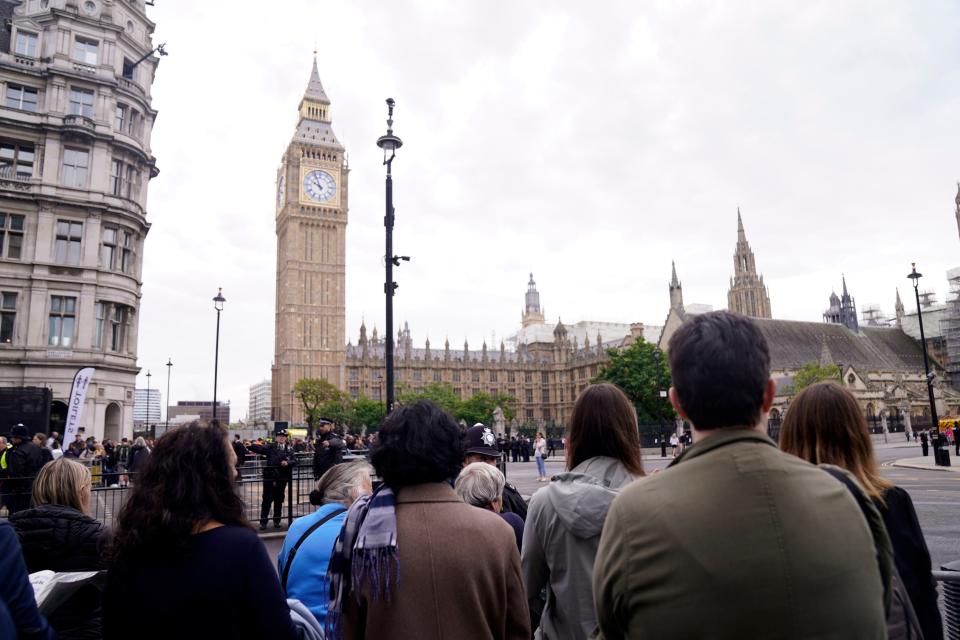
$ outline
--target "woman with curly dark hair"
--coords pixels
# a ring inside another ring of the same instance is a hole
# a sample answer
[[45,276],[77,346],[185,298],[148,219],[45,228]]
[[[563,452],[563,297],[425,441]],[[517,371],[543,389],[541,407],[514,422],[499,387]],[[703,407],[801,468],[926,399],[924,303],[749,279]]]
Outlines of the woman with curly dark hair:
[[454,638],[461,640],[530,640],[528,611],[520,571],[520,560],[512,528],[496,514],[461,502],[451,486],[462,465],[462,434],[455,420],[431,402],[423,401],[396,409],[386,420],[378,434],[379,442],[371,453],[371,462],[385,484],[372,495],[358,498],[348,512],[329,565],[330,601],[326,621],[327,637],[359,639]]
[[117,520],[104,604],[103,626],[105,638],[238,638],[245,637],[296,638],[296,634],[275,570],[265,548],[243,515],[243,505],[234,488],[235,455],[225,432],[220,426],[195,423],[172,430],[162,436],[138,473],[137,480]]

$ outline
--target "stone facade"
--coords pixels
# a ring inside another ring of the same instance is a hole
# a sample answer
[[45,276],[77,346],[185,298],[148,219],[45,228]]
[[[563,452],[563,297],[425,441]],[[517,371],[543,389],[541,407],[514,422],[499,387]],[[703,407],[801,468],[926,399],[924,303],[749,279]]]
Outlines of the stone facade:
[[150,91],[158,63],[152,40],[154,25],[147,16],[145,1],[2,0],[0,9],[5,25],[0,43],[0,81],[4,99],[0,108],[0,386],[44,386],[53,390],[52,425],[60,426],[75,373],[80,367],[96,367],[81,422],[81,430],[100,439],[132,436],[138,336],[137,332],[144,239],[150,227],[146,213],[148,181],[158,173],[149,142],[157,112],[152,108]]
[[322,378],[343,389],[346,338],[345,319],[345,238],[348,210],[348,167],[343,146],[338,141],[331,127],[330,102],[322,86],[315,59],[310,79],[299,109],[299,119],[295,134],[282,159],[277,175],[276,227],[277,241],[277,271],[275,333],[275,353],[272,371],[272,419],[300,422],[304,419],[302,406],[293,395],[293,386],[302,378]]
[[[397,387],[418,391],[433,383],[449,383],[463,400],[479,392],[511,395],[517,399],[515,425],[565,425],[576,399],[608,360],[607,349],[626,347],[639,337],[655,342],[662,329],[637,323],[629,325],[585,321],[570,325],[559,323],[552,327],[542,323],[528,323],[520,329],[516,349],[508,349],[505,342],[492,349],[484,342],[478,350],[465,342],[462,348],[451,348],[448,340],[439,348],[432,347],[428,338],[423,348],[415,348],[407,325],[398,332],[395,350],[395,370]],[[348,344],[346,355],[347,390],[354,399],[362,394],[375,400],[385,398],[384,363],[385,341],[374,331],[368,337],[366,325],[361,325],[358,344]],[[527,309],[536,314],[539,304],[538,292],[532,309],[530,292],[536,289],[531,275],[526,297]],[[586,327],[597,328],[594,337],[585,336],[579,340]]]
[[738,240],[734,256],[735,269],[734,274],[730,281],[730,288],[728,294],[728,309],[739,314],[760,318],[772,318],[769,292],[764,283],[762,274],[758,276],[753,252],[746,238],[740,212],[738,208]]
[[[777,423],[788,409],[793,396],[791,389],[794,376],[805,364],[816,363],[822,366],[835,365],[840,368],[842,383],[854,394],[871,426],[901,425],[909,432],[913,423],[929,423],[929,408],[921,346],[906,330],[899,327],[860,326],[853,329],[841,323],[828,322],[818,323],[755,318],[755,322],[767,341],[770,353],[771,377],[776,381],[778,390],[770,415],[772,421]],[[935,398],[939,416],[956,415],[960,412],[960,394],[946,384],[941,369],[933,362],[937,376],[935,383]],[[685,320],[694,314],[675,303],[671,286],[671,308],[658,343],[660,348],[667,352],[670,339]],[[853,301],[844,287],[844,293],[854,317]],[[844,306],[838,298],[837,311]]]

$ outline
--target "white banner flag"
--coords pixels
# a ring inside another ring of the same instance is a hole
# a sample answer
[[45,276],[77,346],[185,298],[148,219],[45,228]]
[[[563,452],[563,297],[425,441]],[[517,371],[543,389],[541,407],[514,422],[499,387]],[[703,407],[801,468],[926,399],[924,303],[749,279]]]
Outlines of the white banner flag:
[[69,401],[65,430],[63,436],[63,442],[66,446],[73,441],[79,427],[80,421],[83,411],[87,389],[95,371],[93,367],[81,368],[76,374],[74,378]]

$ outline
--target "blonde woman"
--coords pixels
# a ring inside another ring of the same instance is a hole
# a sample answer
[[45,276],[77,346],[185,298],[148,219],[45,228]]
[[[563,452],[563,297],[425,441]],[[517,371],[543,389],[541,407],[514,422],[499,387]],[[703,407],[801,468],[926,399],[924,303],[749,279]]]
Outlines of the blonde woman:
[[[10,520],[19,537],[25,562],[30,573],[45,570],[59,572],[96,571],[107,568],[101,554],[108,539],[108,533],[103,525],[86,514],[91,500],[91,471],[82,464],[68,458],[62,457],[47,464],[40,470],[33,487],[33,507],[11,515]],[[79,589],[68,601],[47,618],[60,639],[99,637],[101,626],[101,594],[99,588],[91,583]]]

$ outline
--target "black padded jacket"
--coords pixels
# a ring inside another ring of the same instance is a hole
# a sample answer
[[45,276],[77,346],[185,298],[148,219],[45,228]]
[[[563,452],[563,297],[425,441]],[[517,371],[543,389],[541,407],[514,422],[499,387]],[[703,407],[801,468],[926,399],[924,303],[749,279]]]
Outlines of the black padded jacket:
[[[32,573],[43,570],[59,572],[96,571],[107,569],[103,554],[109,537],[104,525],[81,512],[65,506],[47,504],[13,514],[9,520],[17,532],[28,571]],[[81,588],[66,602],[47,618],[60,639],[101,638],[101,590],[95,583]]]

